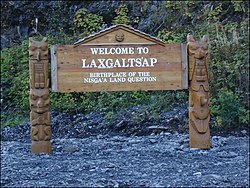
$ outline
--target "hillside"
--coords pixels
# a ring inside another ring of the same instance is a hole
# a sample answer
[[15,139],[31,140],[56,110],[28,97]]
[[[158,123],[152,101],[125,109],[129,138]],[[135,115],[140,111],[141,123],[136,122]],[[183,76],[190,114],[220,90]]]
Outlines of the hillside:
[[[36,29],[44,36],[48,37],[49,45],[58,43],[65,44],[71,44],[81,38],[116,24],[126,24],[158,38],[167,43],[186,43],[186,37],[189,32],[199,39],[206,34],[210,39],[210,57],[209,62],[211,94],[211,112],[212,118],[211,127],[226,130],[244,128],[249,124],[249,3],[244,1],[155,1],[41,1],[1,1],[1,104],[2,112],[1,117],[2,125],[13,126],[26,121],[29,113],[28,84],[28,37],[33,35]],[[51,111],[68,112],[75,114],[80,113],[86,114],[97,109],[104,110],[110,120],[115,119],[118,112],[130,107],[146,105],[153,113],[156,120],[161,112],[168,112],[174,107],[188,101],[188,91],[165,91],[143,92],[107,92],[61,94],[51,93]],[[34,22],[38,17],[38,25]]]

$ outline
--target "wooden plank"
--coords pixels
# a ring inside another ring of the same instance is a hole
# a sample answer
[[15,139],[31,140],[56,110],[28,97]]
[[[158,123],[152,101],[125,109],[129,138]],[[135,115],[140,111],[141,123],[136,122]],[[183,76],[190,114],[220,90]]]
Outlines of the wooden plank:
[[52,91],[56,92],[57,90],[57,82],[58,84],[57,75],[57,60],[56,53],[57,47],[54,45],[53,44],[50,48],[51,52],[51,77]]
[[[52,90],[59,92],[84,92],[107,91],[124,91],[147,90],[178,90],[183,89],[183,61],[181,45],[177,44],[167,44],[164,46],[157,44],[142,44],[132,44],[119,46],[105,45],[96,46],[94,45],[84,46],[80,45],[76,47],[72,45],[60,45],[52,48],[56,54],[53,58],[52,83]],[[92,48],[102,48],[101,52],[106,50],[106,53],[95,54]],[[120,51],[116,48],[120,48],[128,53],[111,53],[115,50]],[[143,53],[143,49],[148,53]],[[111,68],[112,63],[113,63],[113,67]]]
[[188,89],[188,67],[187,52],[187,45],[185,44],[181,44],[181,48],[182,60],[182,88],[184,89]]

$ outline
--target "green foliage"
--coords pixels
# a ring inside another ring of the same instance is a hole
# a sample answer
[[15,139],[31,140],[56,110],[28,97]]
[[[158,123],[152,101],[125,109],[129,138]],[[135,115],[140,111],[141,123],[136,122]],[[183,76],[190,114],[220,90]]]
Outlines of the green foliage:
[[28,99],[28,81],[29,77],[28,58],[28,41],[26,40],[19,46],[15,46],[11,48],[2,50],[1,53],[1,82],[2,104],[4,107],[9,106],[13,107],[17,109],[23,110],[27,110],[29,106]]
[[119,24],[127,24],[129,23],[128,10],[127,6],[126,4],[122,4],[114,11],[116,12],[116,16],[113,21],[113,23],[114,25]]
[[233,4],[235,12],[243,12],[241,11],[246,12],[246,8],[244,2],[241,0],[239,0],[235,1],[231,0],[232,5]]
[[[167,43],[178,42],[186,42],[186,38],[182,34],[192,33],[198,41],[204,34],[209,35],[210,43],[209,53],[210,55],[209,60],[211,100],[211,105],[212,119],[216,119],[214,125],[227,128],[234,127],[249,123],[249,111],[246,109],[249,109],[249,35],[248,31],[249,25],[249,17],[248,13],[249,9],[249,3],[246,1],[222,1],[218,2],[182,1],[166,1],[167,17],[171,19],[166,20],[168,26],[158,32],[158,37]],[[174,23],[176,27],[170,27]]]
[[74,21],[75,29],[78,33],[84,33],[84,35],[88,35],[92,33],[93,32],[98,31],[101,26],[102,26],[104,22],[103,21],[103,17],[95,14],[89,13],[86,8],[82,8],[78,10],[77,11],[75,15]]
[[71,16],[72,14],[70,10],[70,6],[71,2],[69,1],[55,1],[55,4],[52,6],[48,7],[48,10],[40,10],[40,6],[38,10],[43,11],[44,11],[44,15],[45,17],[49,17],[50,18],[45,20],[47,20],[47,23],[40,19],[39,20],[38,31],[40,31],[40,28],[43,27],[48,28],[46,33],[51,37],[61,36],[61,39],[65,33],[69,34],[70,33],[73,31],[73,25],[72,23],[73,21]]
[[158,33],[158,36],[156,37],[160,38],[163,42],[168,43],[180,43],[181,41],[181,34],[176,34],[172,31],[168,31],[165,29],[164,30],[160,30]]
[[20,123],[25,119],[27,122],[27,118],[25,118],[21,115],[13,115],[13,113],[21,114],[24,112],[28,112],[29,108],[29,79],[28,56],[28,41],[26,40],[20,45],[16,45],[11,48],[2,50],[1,53],[1,106],[2,110],[1,117],[1,121],[2,125],[14,126]]
[[228,90],[224,88],[219,90],[218,96],[215,98],[211,98],[211,113],[216,119],[215,124],[216,122],[216,126],[225,128],[229,129],[235,127],[239,127],[240,124],[249,122],[249,110],[240,105],[241,103],[238,95],[233,93],[232,91],[228,91]]
[[[249,94],[249,47],[248,34],[246,34],[246,28],[243,23],[238,24],[227,24],[223,25],[219,24],[215,24],[214,27],[215,28],[214,35],[210,35],[212,40],[210,38],[211,44],[211,57],[210,61],[211,79],[211,84],[215,86],[212,89],[212,94],[216,96],[217,92],[220,88],[226,88],[234,93],[238,93],[241,98],[247,99]],[[247,101],[242,101],[242,105],[247,106]]]
[[166,0],[165,5],[167,9],[167,14],[168,14],[167,18],[169,18],[165,21],[167,21],[167,25],[171,25],[171,23],[178,22],[182,22],[182,20],[185,21],[189,21],[194,18],[195,11],[194,13],[191,8],[191,7],[195,5],[195,2],[191,1],[167,1]]
[[1,128],[5,126],[11,127],[22,124],[23,123],[27,123],[29,120],[29,114],[27,112],[20,114],[22,113],[17,113],[16,111],[14,116],[13,113],[14,112],[3,111],[5,112],[1,112]]
[[[248,19],[243,19],[239,22],[234,22],[224,23],[220,21],[225,13],[225,9],[215,9],[218,13],[212,22],[208,19],[210,23],[208,30],[210,37],[210,70],[211,74],[210,80],[212,99],[212,105],[211,109],[212,115],[216,120],[215,123],[218,127],[227,128],[239,127],[241,125],[249,123],[249,117],[248,119],[249,111],[246,109],[249,109],[249,40],[248,27],[247,25]],[[226,6],[222,3],[221,8]]]
[[213,22],[219,21],[220,17],[220,16],[222,13],[223,12],[222,8],[222,4],[221,2],[215,5],[215,7],[213,6],[211,6],[211,8],[206,10],[207,12],[205,13],[208,20],[215,21]]

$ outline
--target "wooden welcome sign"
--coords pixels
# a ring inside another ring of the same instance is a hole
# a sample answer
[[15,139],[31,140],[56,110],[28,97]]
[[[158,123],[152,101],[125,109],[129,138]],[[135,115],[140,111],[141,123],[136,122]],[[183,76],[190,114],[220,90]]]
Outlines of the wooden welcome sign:
[[51,51],[52,56],[51,60],[52,76],[52,91],[59,92],[84,92],[107,91],[121,91],[144,90],[179,90],[188,88],[187,79],[187,63],[186,46],[178,44],[166,44],[155,38],[125,25],[117,25],[105,30],[80,40],[73,45],[62,45],[52,46]]
[[[210,148],[209,113],[209,97],[208,82],[207,53],[208,40],[205,38],[200,42],[196,42],[192,36],[188,36],[188,44],[167,44],[154,37],[125,25],[116,25],[80,40],[72,45],[55,45],[51,46],[51,80],[53,92],[90,92],[105,91],[168,90],[180,90],[189,88],[190,92],[189,100],[190,102],[189,119],[190,141],[190,147],[194,147],[206,149]],[[48,62],[47,39],[40,42],[30,39],[30,87],[31,119],[32,129],[31,133],[33,153],[52,153],[50,140],[51,136],[50,117],[48,109],[49,105],[48,76]]]

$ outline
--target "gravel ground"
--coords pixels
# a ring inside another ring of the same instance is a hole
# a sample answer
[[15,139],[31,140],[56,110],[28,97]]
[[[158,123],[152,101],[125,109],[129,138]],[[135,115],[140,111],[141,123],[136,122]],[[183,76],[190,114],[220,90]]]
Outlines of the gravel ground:
[[30,154],[31,143],[29,133],[31,126],[27,123],[11,128],[1,128],[1,187],[182,187],[249,187],[249,137],[247,131],[240,131],[240,136],[227,135],[227,136],[211,135],[212,146],[211,150],[189,149],[188,144],[188,136],[186,126],[179,126],[185,124],[187,111],[185,107],[179,107],[168,113],[163,113],[156,119],[150,114],[146,114],[138,108],[133,108],[122,114],[108,124],[104,120],[108,116],[99,112],[93,112],[85,116],[81,114],[52,113],[52,130],[53,136],[52,143],[53,155],[41,154]]
[[101,135],[82,139],[75,138],[67,139],[53,139],[53,155],[41,154],[32,155],[30,152],[30,142],[8,141],[2,141],[1,158],[1,187],[178,187],[182,186],[187,187],[249,187],[249,147],[248,137],[237,137],[231,136],[227,137],[213,136],[212,141],[213,148],[209,150],[192,149],[188,148],[188,134],[172,133],[165,132],[157,135],[139,136],[133,136],[129,137],[121,136],[115,136],[109,137]]

